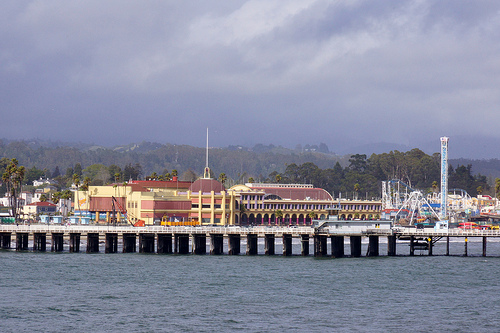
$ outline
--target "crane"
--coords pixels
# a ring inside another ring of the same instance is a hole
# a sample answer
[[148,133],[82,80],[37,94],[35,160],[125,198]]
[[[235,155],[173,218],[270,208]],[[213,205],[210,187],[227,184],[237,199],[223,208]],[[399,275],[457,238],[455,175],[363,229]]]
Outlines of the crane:
[[[112,197],[112,214],[113,214],[112,218],[112,222],[116,225],[116,206],[120,212],[132,226],[137,227],[144,227],[145,225],[145,221],[143,220],[139,220],[133,216],[132,215],[130,220],[128,216],[133,214],[128,214],[127,212],[120,203],[113,195]],[[135,220],[136,222],[135,223],[131,220]]]

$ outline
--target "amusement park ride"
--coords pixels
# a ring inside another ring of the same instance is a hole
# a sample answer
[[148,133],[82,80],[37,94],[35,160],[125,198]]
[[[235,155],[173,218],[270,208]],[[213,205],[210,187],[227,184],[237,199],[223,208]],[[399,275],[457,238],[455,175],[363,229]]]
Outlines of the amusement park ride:
[[[399,180],[393,180],[382,182],[382,216],[387,219],[391,219],[395,221],[404,221],[405,224],[414,225],[439,225],[443,228],[448,228],[448,222],[451,224],[467,223],[472,216],[486,216],[482,210],[466,191],[461,189],[448,189],[448,144],[449,138],[441,137],[441,181],[440,192],[423,193],[423,191],[414,189]],[[490,213],[487,217],[491,218],[496,216]]]

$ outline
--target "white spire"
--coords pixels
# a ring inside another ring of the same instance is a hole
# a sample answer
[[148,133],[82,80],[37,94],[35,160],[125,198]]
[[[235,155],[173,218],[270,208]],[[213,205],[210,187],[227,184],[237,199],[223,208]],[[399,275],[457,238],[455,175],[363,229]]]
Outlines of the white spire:
[[209,144],[209,140],[208,142],[209,137],[208,128],[207,129],[206,147],[206,165],[204,170],[204,174],[203,178],[206,179],[210,179],[210,175],[209,162],[208,158]]

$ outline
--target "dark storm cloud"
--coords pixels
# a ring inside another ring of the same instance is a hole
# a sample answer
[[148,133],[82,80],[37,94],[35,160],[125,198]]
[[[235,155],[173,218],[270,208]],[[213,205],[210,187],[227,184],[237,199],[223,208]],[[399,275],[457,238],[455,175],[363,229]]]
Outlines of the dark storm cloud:
[[458,134],[498,136],[496,125],[499,120],[499,48],[500,4],[494,1],[267,1],[86,1],[1,1],[0,6],[0,56],[2,136],[8,138],[49,137],[56,140],[93,142],[110,145],[145,140],[203,145],[206,126],[214,130],[211,142],[215,145],[270,143],[292,147],[298,144],[325,142],[334,149],[370,142],[395,142],[404,144]]

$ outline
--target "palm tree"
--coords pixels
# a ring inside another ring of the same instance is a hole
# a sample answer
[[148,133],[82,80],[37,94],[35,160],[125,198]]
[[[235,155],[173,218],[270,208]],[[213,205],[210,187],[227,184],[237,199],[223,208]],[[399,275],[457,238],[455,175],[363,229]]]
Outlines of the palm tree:
[[59,202],[61,198],[62,194],[61,192],[54,192],[51,196],[51,201],[55,204],[57,205]]
[[478,186],[477,188],[477,192],[480,196],[481,195],[483,191],[483,187],[482,186]]
[[20,208],[16,206],[18,206],[17,202],[17,198],[22,186],[22,180],[24,179],[25,171],[26,171],[24,166],[18,166],[18,159],[13,158],[10,162],[2,176],[2,182],[6,185],[7,189],[7,193],[9,193],[9,199],[12,211],[16,222],[18,217]]
[[85,177],[83,181],[82,190],[87,192],[87,199],[86,203],[87,207],[87,210],[89,210],[90,200],[90,195],[89,188],[91,183],[91,179],[89,177]]
[[227,177],[225,173],[221,173],[218,178],[219,182],[220,182],[224,185],[227,179]]
[[312,220],[314,219],[316,215],[315,213],[311,211],[312,212],[309,212],[308,216],[311,220],[311,224],[312,224]]
[[360,185],[361,184],[357,183],[354,186],[355,196],[356,196],[355,198],[357,201],[358,197],[358,193],[360,190]]
[[283,212],[281,210],[277,210],[276,212],[275,210],[275,215],[277,222],[279,221],[280,223],[278,224],[281,224],[283,216]]

